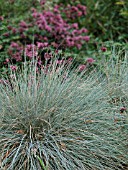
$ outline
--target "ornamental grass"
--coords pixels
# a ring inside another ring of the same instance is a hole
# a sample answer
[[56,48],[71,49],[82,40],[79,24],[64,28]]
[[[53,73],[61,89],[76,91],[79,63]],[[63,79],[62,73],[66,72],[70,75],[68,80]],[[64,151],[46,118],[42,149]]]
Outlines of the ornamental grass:
[[[115,105],[110,94],[110,83],[109,86],[105,76],[95,70],[87,76],[86,71],[79,72],[78,68],[70,69],[72,65],[68,65],[64,62],[59,66],[56,61],[52,60],[50,64],[44,66],[37,74],[36,63],[37,62],[25,63],[20,71],[13,70],[7,81],[3,81],[0,85],[0,166],[2,170],[120,170],[127,166],[127,128],[128,124],[125,110],[122,114],[118,110],[120,106]],[[114,117],[116,116],[120,119],[118,120]]]

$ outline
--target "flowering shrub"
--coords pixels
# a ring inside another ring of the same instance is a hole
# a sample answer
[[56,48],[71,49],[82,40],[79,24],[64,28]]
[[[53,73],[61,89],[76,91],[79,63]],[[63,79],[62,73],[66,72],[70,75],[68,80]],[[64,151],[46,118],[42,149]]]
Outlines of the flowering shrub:
[[[79,4],[77,6],[73,6],[67,5],[68,6],[64,9],[62,4],[60,5],[54,5],[54,6],[51,10],[47,9],[46,11],[45,6],[45,1],[40,1],[41,6],[41,10],[35,8],[31,8],[31,15],[25,18],[27,19],[23,20],[22,20],[16,24],[9,22],[6,20],[1,16],[2,25],[4,28],[4,24],[7,26],[6,29],[2,29],[1,39],[2,45],[2,63],[1,65],[5,64],[4,68],[5,67],[7,67],[8,63],[11,62],[11,64],[16,64],[20,63],[24,61],[24,52],[26,55],[28,60],[32,59],[32,56],[40,55],[41,60],[45,59],[44,54],[42,57],[41,55],[41,51],[45,49],[47,47],[53,48],[58,50],[62,49],[64,51],[68,52],[68,56],[67,57],[73,56],[73,54],[70,54],[73,49],[80,51],[82,47],[83,47],[89,42],[90,38],[87,34],[89,32],[88,31],[85,27],[79,28],[79,24],[75,21],[76,18],[85,17],[86,13],[86,6]],[[34,38],[34,48],[31,43]],[[5,57],[6,54],[6,59]]]
[[[38,53],[38,57],[36,57],[41,59],[40,65],[45,59],[43,50],[44,51],[47,47],[49,51],[54,48],[57,51],[62,49],[65,56],[71,58],[69,57],[75,58],[75,63],[77,64],[89,66],[93,69],[92,64],[87,63],[87,58],[92,58],[96,61],[92,63],[94,66],[98,65],[100,67],[100,60],[108,60],[111,56],[111,50],[114,44],[119,44],[118,48],[125,48],[126,44],[122,43],[123,44],[115,43],[114,41],[104,42],[104,43],[100,40],[98,35],[93,32],[89,25],[90,9],[92,6],[87,3],[87,9],[82,0],[78,1],[71,1],[71,4],[66,4],[64,7],[64,2],[59,4],[53,3],[58,1],[34,1],[30,2],[30,0],[27,3],[25,9],[20,9],[25,0],[13,2],[9,1],[10,5],[9,8],[11,8],[11,4],[14,5],[14,9],[17,11],[17,17],[14,17],[13,10],[12,8],[9,13],[3,16],[0,10],[0,33],[1,31],[0,40],[0,77],[3,72],[6,76],[8,65],[21,65],[22,62],[24,62],[24,53],[27,53],[27,60],[31,60],[32,56]],[[33,46],[34,43],[35,54],[31,51],[29,46]],[[94,31],[98,32],[99,26],[96,30],[94,26]],[[23,10],[22,15],[20,17],[20,10]],[[103,38],[107,35],[100,34]],[[6,16],[12,16],[15,18],[10,18]],[[15,4],[19,8],[15,9]],[[51,4],[55,4],[57,5],[52,6]],[[96,20],[92,23],[94,23],[98,20]],[[27,10],[27,6],[29,7]]]

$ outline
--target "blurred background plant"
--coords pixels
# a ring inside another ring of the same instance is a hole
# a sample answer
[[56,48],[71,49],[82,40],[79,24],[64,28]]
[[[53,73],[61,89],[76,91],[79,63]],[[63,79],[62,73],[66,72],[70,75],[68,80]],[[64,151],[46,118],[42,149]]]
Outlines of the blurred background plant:
[[[1,48],[1,68],[3,65],[4,68],[4,63],[7,63],[7,60],[12,62],[12,64],[16,62],[16,63],[21,62],[23,61],[22,54],[25,45],[28,47],[32,42],[37,45],[38,49],[44,48],[50,46],[57,50],[58,50],[62,49],[68,56],[69,57],[71,56],[71,52],[74,48],[77,53],[78,54],[83,45],[87,43],[90,39],[90,38],[87,34],[88,30],[85,28],[79,28],[79,27],[78,23],[72,22],[74,23],[71,23],[67,20],[71,17],[67,15],[67,19],[62,17],[64,15],[65,17],[66,13],[61,7],[61,4],[60,6],[54,5],[52,9],[51,6],[49,6],[48,2],[40,1],[38,4],[37,8],[31,8],[27,14],[26,12],[23,16],[19,15],[20,17],[16,18],[13,16],[12,22],[9,15],[1,16],[1,34],[0,38]],[[81,5],[82,8],[77,8],[78,13],[75,14],[75,17],[86,15],[86,11],[83,11],[87,8],[86,7]],[[71,15],[71,10],[75,7],[71,7],[69,9]],[[33,56],[28,55],[29,59]],[[29,8],[29,3],[28,5],[28,10]],[[10,19],[8,22],[8,18]],[[22,9],[21,10],[23,13]],[[26,55],[28,54],[27,52]]]
[[[63,50],[64,56],[69,57],[75,58],[76,64],[84,64],[88,58],[93,58],[96,62],[92,63],[95,66],[99,65],[99,62],[105,55],[108,60],[111,56],[111,49],[116,46],[117,49],[122,49],[127,51],[128,47],[127,42],[128,38],[127,29],[127,22],[128,14],[127,16],[128,3],[127,1],[119,0],[108,1],[102,0],[85,0],[87,1],[79,0],[72,1],[54,0],[55,1],[47,0],[38,0],[30,1],[32,0],[25,1],[17,0],[19,1],[11,0],[6,1],[0,0],[0,14],[1,18],[0,25],[0,33],[1,31],[0,40],[0,73],[6,73],[7,65],[5,64],[7,59],[13,63],[19,64],[19,61],[14,61],[15,59],[12,60],[12,55],[10,55],[9,50],[11,43],[16,42],[23,49],[25,49],[25,45],[33,43],[40,42],[46,42],[55,49],[58,48]],[[57,20],[56,15],[60,14],[59,18],[68,24],[67,27],[61,25],[61,27],[53,23],[49,22],[47,16],[50,11],[52,15],[49,18],[53,18],[53,21]],[[42,14],[44,15],[47,22],[49,27],[44,28],[40,24],[44,19],[39,20],[38,15]],[[69,37],[66,41],[67,44],[66,47],[63,43],[64,37]],[[50,31],[51,27],[54,33],[58,29],[57,34],[51,34]],[[68,27],[74,24],[74,30],[69,29]],[[84,36],[84,43],[81,44],[82,36]],[[72,38],[72,34],[77,30],[74,36],[76,37]],[[82,28],[85,33],[82,33]],[[66,36],[64,35],[66,32]],[[23,57],[20,53],[21,57]],[[74,15],[77,14],[77,16]]]
[[62,0],[57,1],[66,5],[69,4],[75,5],[80,4],[87,6],[87,13],[86,17],[81,20],[80,18],[78,21],[81,26],[85,25],[84,26],[90,31],[90,34],[92,34],[94,39],[96,38],[102,40],[103,42],[106,41],[111,40],[119,42],[127,42],[128,40],[127,28],[128,26],[127,20],[128,16],[128,1],[120,0],[106,0],[108,1],[102,0],[77,0],[73,1],[67,0],[68,1]]

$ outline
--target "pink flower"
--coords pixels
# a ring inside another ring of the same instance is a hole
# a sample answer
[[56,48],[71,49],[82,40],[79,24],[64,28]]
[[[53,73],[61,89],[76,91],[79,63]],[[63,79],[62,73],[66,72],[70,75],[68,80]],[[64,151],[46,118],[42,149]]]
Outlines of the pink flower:
[[54,8],[54,12],[56,13],[60,13],[60,11],[58,9]]
[[79,17],[82,16],[82,12],[80,11],[79,10],[77,14]]
[[86,62],[87,60],[87,63],[91,64],[95,62],[96,61],[92,58],[87,58]]
[[86,69],[86,65],[83,64],[79,66],[79,71],[84,71]]
[[25,21],[21,21],[19,25],[20,27],[27,28],[28,27]]
[[[89,31],[85,28],[82,28],[81,31],[83,33],[87,33]],[[87,37],[86,36],[86,38],[87,38]]]
[[33,57],[38,55],[38,53],[35,45],[33,44],[28,44],[30,45],[26,45],[25,52],[26,50],[26,56],[27,56],[31,59]]
[[6,60],[7,64],[9,61],[8,57]]
[[10,67],[12,71],[16,71],[17,70],[17,66],[11,65]]
[[8,30],[11,30],[12,28],[12,26],[7,26]]
[[43,43],[37,42],[37,47],[40,49],[44,47]]
[[45,26],[46,31],[50,32],[52,30],[50,26],[46,25]]
[[69,63],[71,63],[73,60],[72,56],[71,58],[70,56],[67,61]]
[[64,61],[62,60],[58,60],[55,62],[59,65],[63,64]]
[[26,35],[22,33],[21,36],[22,39],[26,39]]
[[104,52],[108,51],[107,50],[107,48],[103,46],[102,48],[101,46],[101,51]]
[[90,37],[88,36],[84,36],[83,38],[87,43],[90,39]]
[[121,107],[120,109],[120,113],[124,113],[122,112],[126,111],[126,107]]
[[71,41],[67,40],[66,42],[68,47],[73,47],[74,45],[74,41]]
[[15,34],[17,33],[17,29],[16,28],[12,28],[12,33]]
[[34,11],[32,15],[34,19],[35,18],[37,17],[37,13],[35,12]]
[[72,6],[71,9],[73,11],[78,11],[78,8],[74,6]]
[[18,48],[19,46],[17,43],[13,42],[12,41],[10,46],[13,48]]
[[9,37],[9,33],[7,32],[8,33],[4,33],[3,36],[8,37]]
[[51,54],[47,53],[45,53],[44,56],[45,60],[49,60],[52,56]]
[[77,34],[80,32],[77,30],[73,30],[72,33],[72,35]]
[[36,12],[36,9],[35,8],[31,8],[32,13],[33,12]]
[[76,6],[86,14],[86,6],[79,4]]
[[37,63],[40,67],[42,63],[43,62],[39,59]]
[[71,28],[78,29],[78,23],[73,23],[72,26],[73,27]]
[[52,41],[51,45],[56,48],[58,48],[59,45],[57,43],[53,42]]
[[45,48],[46,47],[48,46],[48,43],[46,42],[43,43]]
[[45,40],[43,41],[48,41],[48,38],[46,37],[42,38]]
[[48,43],[47,42],[41,43],[42,42],[37,42],[37,47],[40,49],[48,46]]
[[45,27],[41,24],[38,24],[38,28],[41,30]]
[[80,44],[76,44],[76,47],[79,49],[81,49],[82,45]]
[[20,27],[19,30],[20,33],[23,33],[24,32],[24,28],[22,27]]
[[15,52],[17,53],[12,54],[12,58],[16,60],[17,61],[22,61],[21,51],[19,52]]
[[3,21],[4,20],[3,16],[0,16],[0,21]]
[[46,0],[41,0],[40,3],[42,5],[44,5],[46,2]]
[[55,5],[54,8],[58,9],[60,6],[59,5]]
[[7,58],[4,63],[5,64],[9,63],[9,59]]

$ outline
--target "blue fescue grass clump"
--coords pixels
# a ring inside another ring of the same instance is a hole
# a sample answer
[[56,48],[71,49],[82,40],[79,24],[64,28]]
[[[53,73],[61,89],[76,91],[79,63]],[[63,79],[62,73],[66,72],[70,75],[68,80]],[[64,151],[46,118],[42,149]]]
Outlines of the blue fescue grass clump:
[[106,85],[106,79],[103,77],[101,82],[98,72],[94,72],[87,76],[84,72],[78,73],[76,69],[70,70],[70,67],[63,64],[58,66],[54,60],[48,68],[42,70],[41,73],[36,74],[36,64],[24,65],[21,72],[17,74],[14,72],[11,76],[9,83],[0,84],[0,163],[1,169],[12,170],[91,170],[121,170],[127,162],[126,147],[126,140],[122,139],[123,134],[120,134],[120,127],[123,123],[117,126],[114,118],[115,114],[113,110],[109,95],[109,89]]
[[110,106],[111,108],[110,113],[113,113],[114,116],[112,117],[114,118],[115,126],[118,130],[116,131],[116,135],[123,141],[122,146],[123,152],[127,159],[126,158],[126,163],[124,167],[124,169],[128,169],[128,51],[123,52],[123,59],[121,58],[122,56],[122,52],[121,50],[118,52],[113,52],[112,58],[110,59],[104,68],[105,73],[106,73],[107,84],[108,94],[110,98]]

